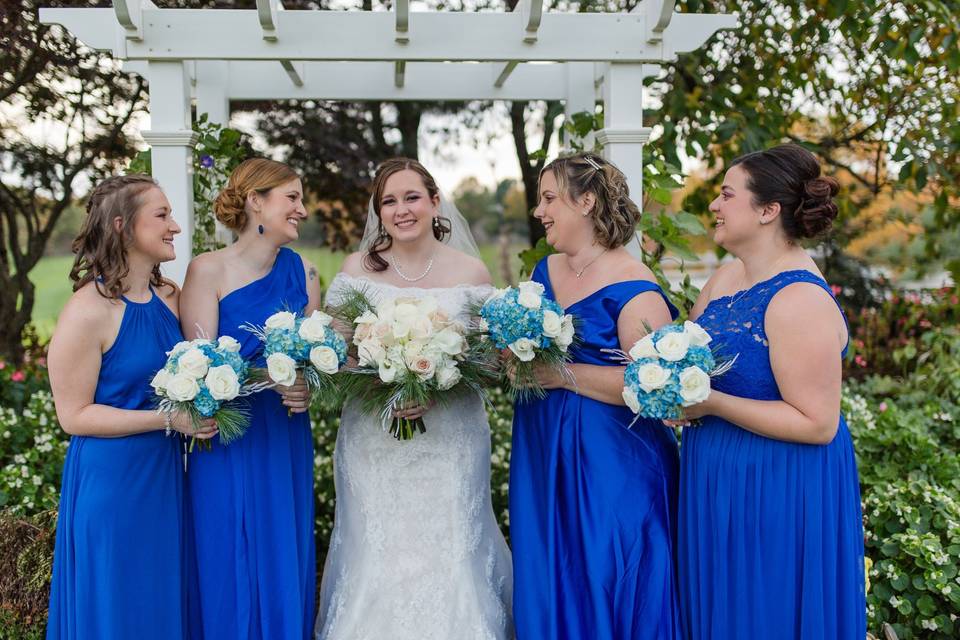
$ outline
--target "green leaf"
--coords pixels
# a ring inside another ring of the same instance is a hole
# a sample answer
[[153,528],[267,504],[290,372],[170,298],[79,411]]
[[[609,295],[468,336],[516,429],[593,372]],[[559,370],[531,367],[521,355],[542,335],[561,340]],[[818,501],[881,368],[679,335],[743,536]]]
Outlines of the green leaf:
[[706,233],[706,230],[698,216],[685,212],[680,212],[674,216],[674,222],[676,226],[690,234],[695,235],[702,235]]
[[649,191],[650,196],[656,201],[661,204],[668,205],[672,202],[672,194],[669,190],[661,188],[654,188]]

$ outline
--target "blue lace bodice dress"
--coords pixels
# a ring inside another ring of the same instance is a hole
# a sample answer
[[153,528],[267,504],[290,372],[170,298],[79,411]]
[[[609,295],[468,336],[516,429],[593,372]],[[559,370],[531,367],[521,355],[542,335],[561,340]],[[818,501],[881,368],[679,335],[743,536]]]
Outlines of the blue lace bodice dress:
[[[865,637],[863,538],[857,468],[851,438],[842,416],[834,440],[824,445],[794,443],[757,435],[720,418],[707,415],[700,426],[686,428],[682,435],[679,558],[681,605],[686,639],[735,640],[758,638],[859,640]],[[763,319],[771,299],[786,286],[805,282],[829,290],[828,284],[808,270],[786,271],[745,291],[711,301],[697,321],[714,337],[713,347],[728,357],[739,354],[732,370],[713,381],[714,389],[740,397],[761,400],[782,400],[771,366]]]
[[[171,640],[185,637],[186,554],[184,540],[184,482],[179,437],[166,437],[162,429],[123,437],[72,436],[65,460],[56,538],[47,633],[48,640],[95,638],[99,640]],[[125,308],[118,333],[112,346],[103,354],[94,399],[94,403],[129,410],[153,409],[152,376],[165,365],[167,351],[183,339],[177,317],[153,291],[150,302],[138,303],[123,297]]]
[[[249,397],[250,425],[244,436],[224,446],[214,439],[212,450],[191,453],[187,470],[196,554],[196,598],[192,600],[190,618],[192,639],[255,640],[308,638],[312,630],[316,571],[314,542],[313,447],[308,413],[288,415],[278,393],[269,389]],[[262,326],[267,317],[280,310],[302,311],[308,302],[303,262],[297,253],[282,247],[269,274],[226,295],[220,302],[218,334],[231,336],[241,343],[241,356],[258,358],[262,367],[262,345],[255,335],[239,327],[247,322]]]
[[[678,446],[672,431],[657,421],[639,420],[631,427],[634,417],[627,407],[604,403],[567,390],[550,390],[544,399],[516,404],[510,476],[510,522],[514,561],[514,615],[518,640],[631,640],[643,638],[667,640],[678,636],[679,624],[675,573],[676,507],[678,475]],[[572,351],[573,362],[605,366],[620,366],[604,349],[620,349],[617,322],[621,311],[636,295],[651,291],[662,292],[654,282],[635,280],[610,284],[565,309],[576,318],[580,345]],[[547,298],[555,299],[545,259],[538,264],[531,278],[544,285]]]

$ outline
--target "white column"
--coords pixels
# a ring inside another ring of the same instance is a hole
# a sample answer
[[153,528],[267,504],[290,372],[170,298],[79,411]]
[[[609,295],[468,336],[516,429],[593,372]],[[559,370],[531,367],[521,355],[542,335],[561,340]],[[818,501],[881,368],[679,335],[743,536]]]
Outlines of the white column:
[[175,261],[163,265],[164,275],[182,285],[188,263],[192,257],[193,215],[193,169],[192,154],[197,138],[191,127],[189,79],[183,61],[158,62],[150,61],[149,66],[149,109],[151,117],[151,130],[142,132],[143,137],[151,147],[152,173],[163,189],[171,205],[174,218],[181,227],[181,233],[175,236],[174,243],[177,257]]
[[[596,106],[596,91],[594,81],[594,64],[589,62],[565,62],[567,82],[566,97],[564,105],[564,114],[565,122],[570,120],[573,114],[586,111],[594,114]],[[583,142],[584,148],[588,150],[592,148],[594,143],[594,136],[591,132]],[[565,147],[569,147],[569,134],[564,130],[562,137],[562,142]]]
[[229,62],[221,60],[203,60],[196,62],[196,86],[195,93],[196,97],[197,115],[206,113],[210,122],[224,126],[229,125],[230,113],[229,101],[227,94],[229,79]]

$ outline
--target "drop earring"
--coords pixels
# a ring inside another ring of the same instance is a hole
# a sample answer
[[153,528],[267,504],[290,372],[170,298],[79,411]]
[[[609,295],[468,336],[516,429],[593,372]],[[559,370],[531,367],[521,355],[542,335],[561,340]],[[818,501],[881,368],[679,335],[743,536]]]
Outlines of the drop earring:
[[258,228],[257,226],[258,232],[261,236],[262,235],[264,234],[264,228],[262,224],[258,224]]

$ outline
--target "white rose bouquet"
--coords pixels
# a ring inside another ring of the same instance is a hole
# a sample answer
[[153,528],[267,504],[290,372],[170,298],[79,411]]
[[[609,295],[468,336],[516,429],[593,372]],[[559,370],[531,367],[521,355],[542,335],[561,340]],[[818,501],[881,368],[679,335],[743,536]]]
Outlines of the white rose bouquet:
[[537,397],[543,397],[546,391],[537,384],[534,374],[534,365],[538,362],[563,370],[569,361],[569,350],[575,339],[573,317],[563,311],[559,304],[544,297],[544,286],[534,281],[520,282],[517,288],[512,287],[496,291],[483,305],[479,311],[480,319],[480,330],[498,351],[509,350],[512,355],[513,380],[506,381],[512,395],[524,401],[531,394]]
[[686,320],[683,325],[668,325],[644,336],[626,353],[614,351],[622,360],[628,363],[624,373],[623,399],[632,412],[640,417],[673,420],[682,419],[682,409],[705,401],[711,392],[711,377],[722,375],[733,366],[737,357],[718,365],[716,356],[709,346],[712,338],[700,325]]
[[[168,353],[167,363],[156,373],[151,382],[160,412],[187,411],[198,426],[202,419],[213,418],[218,428],[221,443],[226,444],[242,436],[249,424],[249,417],[238,399],[266,388],[265,383],[253,381],[249,365],[239,354],[240,344],[230,336],[222,336],[216,341],[203,338],[178,343]],[[196,441],[194,437],[190,446],[191,452]]]
[[416,405],[425,407],[434,403],[443,404],[454,394],[463,391],[475,391],[485,398],[484,385],[496,379],[495,370],[476,346],[468,341],[465,327],[447,316],[434,297],[399,298],[374,305],[362,291],[354,290],[346,294],[332,313],[354,327],[352,344],[356,347],[357,366],[344,370],[341,389],[346,397],[357,400],[364,411],[378,413],[384,428],[399,440],[411,440],[416,432],[425,433],[423,419],[393,418],[393,410]]
[[298,371],[302,371],[313,398],[325,402],[332,402],[338,396],[334,376],[347,361],[347,345],[345,339],[331,327],[333,317],[316,309],[308,318],[288,311],[280,311],[268,317],[263,327],[247,323],[240,327],[253,333],[263,342],[267,376],[275,385],[292,386],[296,380]]

